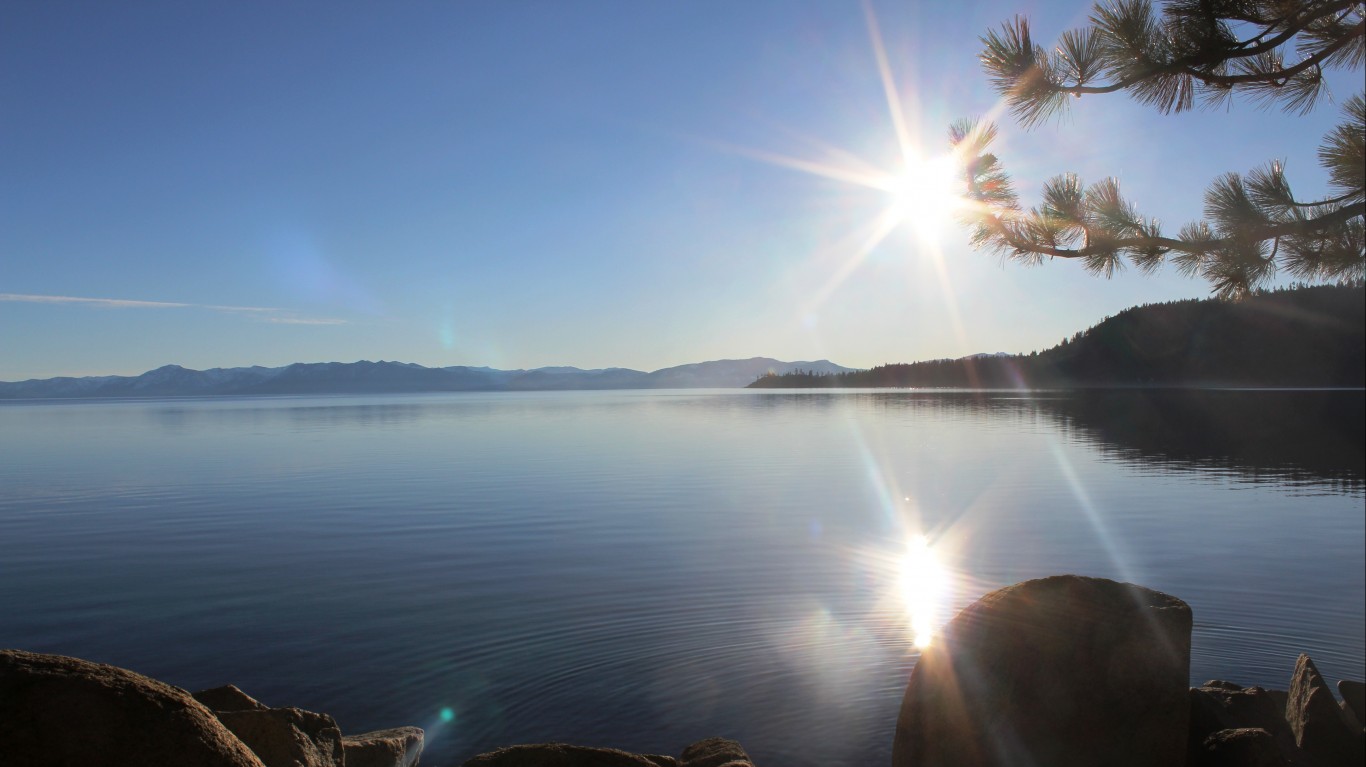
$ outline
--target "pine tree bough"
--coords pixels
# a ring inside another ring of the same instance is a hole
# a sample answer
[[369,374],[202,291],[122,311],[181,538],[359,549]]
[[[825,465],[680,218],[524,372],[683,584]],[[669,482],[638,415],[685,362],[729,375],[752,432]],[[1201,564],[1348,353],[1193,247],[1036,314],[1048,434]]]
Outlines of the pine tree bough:
[[[1297,278],[1320,281],[1362,278],[1366,253],[1366,102],[1359,93],[1344,104],[1344,121],[1325,136],[1317,154],[1328,175],[1332,197],[1315,200],[1296,199],[1279,161],[1245,174],[1227,173],[1214,181],[1205,194],[1204,220],[1185,225],[1174,238],[1163,235],[1158,220],[1142,216],[1121,194],[1115,178],[1087,186],[1073,173],[1061,174],[1045,184],[1041,205],[1024,210],[999,159],[988,150],[997,133],[994,125],[962,120],[951,127],[950,140],[966,164],[968,206],[964,215],[975,245],[1030,264],[1052,257],[1080,259],[1090,272],[1110,276],[1128,260],[1141,269],[1152,270],[1169,260],[1186,274],[1209,280],[1216,295],[1234,297],[1246,294],[1282,269]],[[1170,0],[1157,16],[1148,0],[1121,0],[1094,6],[1090,27],[1064,33],[1052,53],[1033,43],[1028,20],[1019,17],[983,37],[982,61],[991,81],[1022,125],[1031,128],[1066,110],[1069,97],[1123,91],[1166,114],[1225,103],[1237,90],[1264,104],[1303,114],[1314,108],[1325,88],[1324,69],[1360,70],[1366,58],[1366,3],[1322,0]],[[1287,64],[1285,50],[1292,49],[1297,61]]]

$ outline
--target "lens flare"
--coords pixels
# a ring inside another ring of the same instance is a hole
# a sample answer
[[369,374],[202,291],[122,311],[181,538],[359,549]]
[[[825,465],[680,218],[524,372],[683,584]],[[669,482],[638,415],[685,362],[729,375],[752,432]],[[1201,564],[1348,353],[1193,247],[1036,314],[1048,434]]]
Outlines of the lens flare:
[[900,175],[890,178],[887,187],[895,217],[911,226],[923,239],[932,241],[951,220],[963,202],[957,188],[960,184],[958,164],[955,158],[946,155],[910,162]]
[[948,595],[949,580],[947,571],[939,561],[925,536],[919,535],[909,539],[906,552],[901,561],[899,585],[911,632],[915,646],[922,649],[929,647],[940,624],[940,614]]

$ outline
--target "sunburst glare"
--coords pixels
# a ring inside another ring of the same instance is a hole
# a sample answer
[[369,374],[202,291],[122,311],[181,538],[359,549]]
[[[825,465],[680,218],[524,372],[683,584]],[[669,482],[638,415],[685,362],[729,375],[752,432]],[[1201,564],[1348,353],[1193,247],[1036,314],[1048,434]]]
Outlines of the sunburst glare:
[[[819,156],[805,157],[711,141],[715,147],[784,168],[887,194],[881,209],[869,216],[868,223],[817,252],[841,251],[842,255],[818,289],[807,293],[811,296],[800,316],[811,316],[893,233],[904,229],[914,236],[918,246],[906,252],[917,261],[931,261],[939,274],[952,325],[961,336],[959,317],[943,263],[942,240],[954,221],[956,213],[968,205],[965,167],[960,155],[929,148],[922,137],[918,119],[907,120],[906,109],[871,5],[864,5],[873,61],[881,84],[897,153],[895,162],[876,162],[861,158],[852,151],[804,136],[802,142],[816,147]],[[918,98],[909,100],[911,111],[919,116]]]
[[891,210],[895,219],[910,226],[924,240],[933,240],[962,204],[963,199],[957,190],[960,185],[959,166],[955,158],[948,154],[933,158],[910,160],[900,174],[889,178],[885,189],[891,196]]
[[915,647],[923,649],[930,645],[940,624],[940,615],[948,598],[949,578],[946,568],[940,563],[926,536],[916,535],[908,541],[906,552],[900,563],[899,581],[900,593],[906,612]]

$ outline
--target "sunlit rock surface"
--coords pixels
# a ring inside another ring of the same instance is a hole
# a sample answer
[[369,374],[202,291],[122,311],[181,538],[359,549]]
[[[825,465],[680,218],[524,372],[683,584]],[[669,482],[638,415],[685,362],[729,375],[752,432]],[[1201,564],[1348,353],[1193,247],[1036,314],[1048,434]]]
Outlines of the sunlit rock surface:
[[401,727],[347,736],[343,736],[342,741],[345,757],[345,767],[412,767],[417,764],[424,745],[424,731],[416,727]]
[[256,754],[267,767],[342,767],[344,763],[341,733],[332,717],[296,708],[264,708],[215,712],[220,721]]
[[68,657],[6,650],[0,652],[0,763],[7,767],[112,767],[116,765],[176,765],[180,767],[262,767],[262,762],[208,710],[184,691],[124,669]]
[[218,712],[263,709],[268,708],[235,686],[230,684],[218,687],[199,691],[192,693],[193,697],[212,711]]
[[893,752],[893,767],[965,767],[1030,764],[1064,767],[1181,765],[1187,749],[1189,651],[1192,614],[1181,599],[1135,585],[1079,576],[1057,576],[1017,584],[986,595],[953,618],[935,644],[923,652],[912,674],[897,723]]
[[1361,764],[1363,757],[1361,733],[1347,717],[1309,657],[1302,653],[1298,659],[1291,682],[1285,715],[1297,746],[1317,764]]

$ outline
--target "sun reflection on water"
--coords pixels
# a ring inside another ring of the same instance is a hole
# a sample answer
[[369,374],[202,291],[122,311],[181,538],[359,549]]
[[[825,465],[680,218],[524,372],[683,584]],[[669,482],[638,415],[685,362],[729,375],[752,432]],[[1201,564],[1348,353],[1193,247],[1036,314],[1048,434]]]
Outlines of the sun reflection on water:
[[906,552],[900,561],[899,580],[900,594],[905,608],[911,634],[916,647],[922,649],[929,647],[940,625],[940,615],[948,599],[950,583],[949,573],[939,560],[926,537],[922,535],[915,535],[908,542]]

